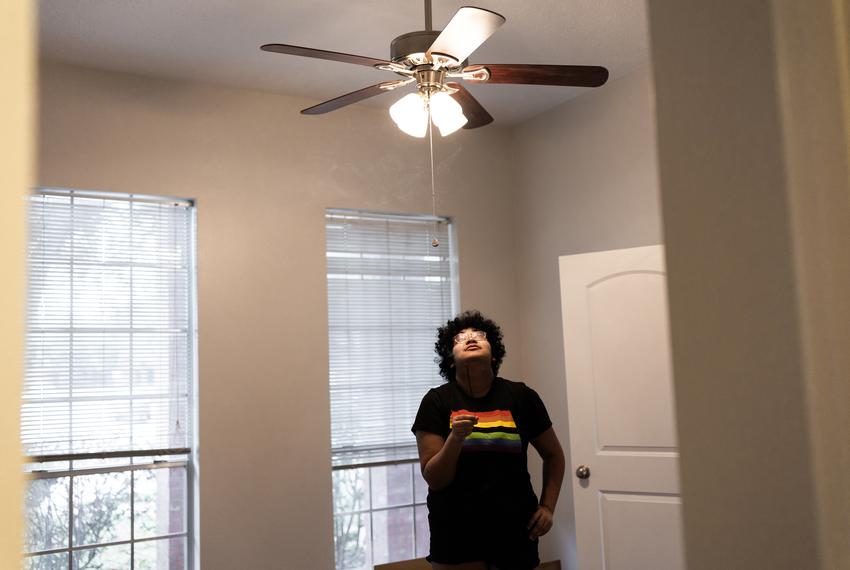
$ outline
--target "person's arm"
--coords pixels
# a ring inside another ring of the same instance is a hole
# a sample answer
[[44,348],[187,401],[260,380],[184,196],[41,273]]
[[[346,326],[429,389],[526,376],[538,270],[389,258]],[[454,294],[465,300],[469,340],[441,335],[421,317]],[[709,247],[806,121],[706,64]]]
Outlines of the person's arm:
[[459,415],[454,418],[452,429],[447,438],[425,431],[417,431],[416,436],[422,474],[429,487],[434,490],[441,490],[448,486],[454,479],[458,460],[464,440],[472,431],[473,427],[478,420],[476,416],[468,415]]
[[554,510],[556,506],[565,471],[565,459],[563,451],[554,431],[551,427],[530,441],[543,460],[543,486],[538,508],[530,520],[528,525],[530,538],[535,539],[545,534],[551,529]]

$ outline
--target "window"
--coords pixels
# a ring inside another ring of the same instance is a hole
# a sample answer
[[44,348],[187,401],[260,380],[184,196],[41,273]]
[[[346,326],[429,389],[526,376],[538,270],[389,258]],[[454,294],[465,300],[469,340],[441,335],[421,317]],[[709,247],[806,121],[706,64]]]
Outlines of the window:
[[[426,556],[429,543],[426,500],[427,488],[419,473],[415,440],[410,428],[424,392],[442,382],[435,361],[436,329],[455,313],[457,293],[454,247],[450,222],[444,218],[379,214],[341,210],[327,210],[326,217],[331,423],[334,495],[334,521],[336,565],[338,570],[371,568],[375,564]],[[441,242],[438,248],[430,245],[434,236]]]
[[27,534],[25,568],[43,570],[134,569],[192,569],[194,494],[193,443],[196,327],[195,323],[195,280],[194,209],[191,202],[155,197],[46,189],[31,196],[29,210],[30,230],[26,370],[22,399],[21,430],[28,480],[26,500]]

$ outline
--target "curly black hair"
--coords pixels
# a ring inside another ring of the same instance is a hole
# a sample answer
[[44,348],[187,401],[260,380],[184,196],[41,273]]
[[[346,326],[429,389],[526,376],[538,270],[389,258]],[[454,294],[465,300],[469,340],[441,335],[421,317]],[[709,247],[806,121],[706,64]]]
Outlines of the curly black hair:
[[435,351],[438,355],[435,361],[439,365],[440,373],[449,382],[455,381],[455,369],[453,365],[453,355],[454,337],[464,329],[471,328],[485,332],[491,349],[493,375],[497,375],[498,371],[506,353],[505,347],[502,340],[503,336],[499,325],[476,310],[463,312],[447,322],[445,326],[440,327],[437,332],[437,340],[435,344]]

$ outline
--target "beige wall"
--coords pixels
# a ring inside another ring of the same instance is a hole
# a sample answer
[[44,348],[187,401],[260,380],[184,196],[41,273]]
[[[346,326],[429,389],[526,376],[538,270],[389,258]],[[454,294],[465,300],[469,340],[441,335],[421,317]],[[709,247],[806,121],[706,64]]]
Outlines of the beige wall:
[[[661,243],[651,75],[646,68],[584,95],[517,127],[514,138],[518,184],[515,199],[517,215],[517,257],[520,327],[519,344],[523,364],[522,377],[541,393],[569,458],[569,445],[558,261],[560,255]],[[574,520],[571,491],[571,473],[567,471],[553,531],[541,541],[543,560],[561,559],[568,568],[576,568]],[[538,482],[539,468],[532,476]]]
[[[325,207],[345,207],[398,212],[431,212],[427,143],[399,133],[384,111],[357,106],[320,117],[303,117],[297,111],[313,103],[272,94],[102,72],[47,62],[42,67],[38,184],[189,197],[198,199],[200,391],[201,555],[204,570],[295,568],[329,568],[333,566],[327,365],[327,323],[323,216]],[[518,338],[513,221],[513,162],[509,134],[495,126],[435,141],[439,213],[453,216],[459,225],[461,304],[488,312],[505,326],[509,347]],[[503,370],[508,377],[519,376],[519,351],[511,353]]]
[[714,569],[837,570],[850,566],[850,445],[847,405],[850,400],[850,253],[850,178],[846,128],[847,69],[837,50],[847,46],[836,39],[839,3],[830,0],[723,3],[679,0],[649,3],[657,102],[660,177],[665,230],[684,507],[686,550],[690,570]]
[[25,221],[24,199],[32,179],[34,96],[34,10],[29,0],[6,1],[0,5],[0,51],[3,87],[0,91],[0,264],[1,270],[0,286],[0,506],[0,568],[17,568],[22,547],[22,521],[20,516],[22,501],[21,453],[18,421],[19,415],[23,341]]
[[793,243],[794,280],[797,291],[804,387],[818,530],[817,542],[824,569],[850,569],[850,417],[847,406],[850,401],[850,251],[850,124],[850,78],[845,51],[847,3],[819,0],[803,5],[793,2],[778,2],[774,13],[775,38],[788,199],[791,213],[790,227]]

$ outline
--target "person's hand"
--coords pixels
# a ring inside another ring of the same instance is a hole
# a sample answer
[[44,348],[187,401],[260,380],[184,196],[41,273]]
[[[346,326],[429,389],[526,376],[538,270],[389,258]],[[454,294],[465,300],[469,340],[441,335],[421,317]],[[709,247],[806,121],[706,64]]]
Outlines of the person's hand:
[[540,504],[528,523],[529,537],[532,541],[546,534],[553,527],[553,511],[548,507]]
[[452,420],[452,433],[462,441],[467,437],[468,437],[473,430],[473,426],[478,423],[478,417],[473,415],[461,415],[454,416]]

